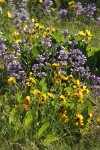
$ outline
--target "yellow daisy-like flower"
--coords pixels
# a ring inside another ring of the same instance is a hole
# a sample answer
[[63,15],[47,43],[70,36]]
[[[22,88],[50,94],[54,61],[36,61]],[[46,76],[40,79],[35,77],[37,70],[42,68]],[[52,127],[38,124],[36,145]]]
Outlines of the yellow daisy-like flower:
[[83,31],[78,31],[78,34],[83,36],[87,36],[86,35]]
[[8,11],[7,14],[8,18],[12,18],[12,15],[10,11]]
[[39,23],[38,23],[36,23],[34,24],[37,29],[40,25]]
[[33,17],[32,20],[31,20],[33,24],[35,21],[35,19]]
[[32,77],[31,78],[31,75],[26,83],[27,86],[31,86],[32,84],[36,84],[36,80]]
[[74,126],[78,126],[79,124],[76,120],[74,123]]
[[69,7],[72,8],[72,6],[76,3],[73,1],[69,1],[71,2],[68,2]]
[[25,105],[29,105],[30,103],[30,98],[31,100],[30,96],[26,96],[23,101]]
[[52,66],[55,67],[59,67],[59,64],[57,63],[53,63]]
[[19,32],[15,31],[13,34],[14,37],[16,38],[19,34]]
[[39,3],[43,3],[43,0],[39,0]]
[[48,96],[53,99],[55,98],[55,95],[51,93],[48,93]]
[[59,115],[59,119],[65,123],[68,121],[68,116],[65,115],[67,114],[64,114],[60,113]]
[[82,127],[84,125],[83,120],[83,116],[80,114],[76,114],[76,118],[79,122]]
[[64,95],[61,95],[60,98],[62,101],[66,101],[66,99]]
[[5,0],[0,0],[0,4],[2,4],[4,1]]
[[86,30],[87,41],[91,40],[91,37],[94,35],[92,34],[91,34],[89,30]]
[[25,25],[23,29],[25,32],[28,28],[28,25]]
[[39,104],[44,104],[46,101],[46,94],[44,93],[40,93],[40,99]]
[[34,89],[36,90],[30,90],[30,94],[34,94],[32,95],[36,96],[41,93],[40,92],[38,89]]
[[23,104],[22,107],[23,108],[27,111],[29,110],[29,105]]
[[17,44],[19,44],[21,41],[21,39],[19,39],[14,42]]
[[13,85],[17,82],[16,81],[15,77],[9,77],[8,82],[8,84]]
[[69,5],[72,5],[76,3],[73,1],[68,2]]
[[67,81],[68,79],[68,77],[63,76],[65,75],[60,75],[60,78],[63,80]]
[[50,30],[51,32],[55,32],[56,30],[56,29],[52,27]]
[[92,34],[91,34],[90,30],[87,30],[86,28],[86,36],[92,37],[94,35]]
[[65,93],[66,96],[71,96],[71,92],[67,90]]

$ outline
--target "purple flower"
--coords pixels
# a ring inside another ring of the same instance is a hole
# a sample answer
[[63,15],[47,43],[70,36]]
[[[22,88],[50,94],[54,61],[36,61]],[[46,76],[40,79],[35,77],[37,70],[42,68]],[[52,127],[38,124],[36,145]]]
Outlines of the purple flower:
[[45,59],[42,55],[39,56],[35,59],[38,60],[39,63],[43,62]]
[[66,38],[68,35],[68,30],[62,30],[61,32],[64,37]]
[[44,47],[42,46],[51,47],[51,37],[48,37],[44,39],[45,40],[41,42],[41,46]]
[[75,9],[74,13],[78,15],[80,15],[83,11],[84,13],[84,8],[83,8],[81,3],[79,1],[77,4],[76,2],[73,6],[74,11]]
[[67,16],[68,11],[64,9],[60,9],[59,14],[60,18],[63,19],[61,18],[66,18]]
[[68,53],[64,50],[60,50],[58,58],[62,60],[65,59],[69,58],[68,57]]
[[51,6],[53,3],[53,1],[51,0],[44,0],[43,5],[46,7]]

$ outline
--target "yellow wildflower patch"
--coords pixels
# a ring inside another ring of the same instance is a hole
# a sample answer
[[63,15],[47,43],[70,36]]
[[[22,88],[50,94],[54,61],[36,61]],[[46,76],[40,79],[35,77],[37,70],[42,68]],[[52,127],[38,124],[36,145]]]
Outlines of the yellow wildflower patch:
[[10,11],[8,11],[7,14],[8,18],[12,18],[12,15]]
[[4,2],[4,0],[0,0],[0,4]]
[[9,77],[8,82],[8,84],[12,85],[16,83],[16,81],[15,77]]

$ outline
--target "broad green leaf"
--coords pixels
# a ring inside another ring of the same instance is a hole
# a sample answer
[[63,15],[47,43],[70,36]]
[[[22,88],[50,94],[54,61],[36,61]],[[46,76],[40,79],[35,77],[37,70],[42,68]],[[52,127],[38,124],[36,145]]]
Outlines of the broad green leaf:
[[15,122],[15,114],[16,112],[15,107],[10,113],[9,118],[9,122],[10,124]]
[[30,128],[30,126],[33,120],[33,115],[32,110],[29,110],[26,115],[24,119],[24,125],[28,128]]
[[54,135],[50,134],[48,134],[45,138],[43,142],[41,143],[45,146],[46,146],[50,144],[50,143],[58,140],[59,138]]
[[100,51],[100,47],[88,47],[87,50],[88,57],[93,56],[96,52]]
[[39,55],[39,52],[36,46],[35,48],[34,46],[33,51],[33,56],[36,57]]
[[37,138],[40,139],[43,135],[44,133],[50,125],[50,122],[47,122],[43,124],[37,132],[33,137],[33,138]]
[[42,90],[42,92],[47,92],[48,91],[47,86],[47,84],[45,80],[45,76],[44,78],[42,78],[39,84],[41,86]]

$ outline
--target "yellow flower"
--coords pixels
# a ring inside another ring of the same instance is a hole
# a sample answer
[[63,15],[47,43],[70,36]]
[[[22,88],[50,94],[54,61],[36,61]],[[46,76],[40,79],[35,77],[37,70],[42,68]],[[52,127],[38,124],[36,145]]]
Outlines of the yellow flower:
[[68,116],[65,115],[67,114],[64,114],[60,113],[59,115],[59,119],[65,123],[68,121]]
[[91,40],[91,37],[94,35],[92,34],[91,34],[89,30],[86,30],[86,32],[87,40]]
[[69,7],[72,8],[72,6],[76,3],[73,1],[69,1],[71,2],[68,2]]
[[44,104],[46,101],[46,94],[44,93],[40,93],[40,99],[39,104]]
[[43,32],[43,37],[46,37],[50,34],[48,32]]
[[73,88],[76,89],[78,87],[75,85],[73,85]]
[[21,39],[19,39],[14,42],[17,44],[19,44],[21,41]]
[[7,13],[8,18],[12,18],[12,15],[9,10]]
[[43,0],[39,0],[39,3],[43,3]]
[[65,94],[67,96],[71,96],[71,92],[70,91],[66,91]]
[[0,0],[0,4],[4,2],[4,0]]
[[15,31],[13,34],[14,37],[16,38],[19,34],[20,33]]
[[30,96],[26,96],[23,101],[25,105],[29,105],[30,103]]
[[75,95],[79,102],[83,103],[83,100],[82,100],[84,96],[83,97],[83,92],[80,90],[79,92],[78,90],[76,94],[75,92]]
[[23,29],[25,32],[28,28],[28,25],[25,25]]
[[99,125],[100,123],[100,118],[97,118],[96,121]]
[[8,82],[11,86],[12,85],[16,83],[16,81],[14,77],[9,77]]
[[55,67],[59,67],[59,64],[57,63],[53,63],[52,66]]
[[29,105],[23,104],[22,107],[23,108],[27,111],[29,110]]
[[55,98],[55,95],[51,93],[48,93],[48,96],[53,99]]
[[92,37],[94,35],[92,34],[91,34],[89,30],[86,29],[86,36]]
[[68,77],[63,76],[65,75],[60,75],[60,78],[63,80],[67,81],[68,79]]
[[76,118],[80,119],[78,120],[83,120],[83,116],[80,114],[76,114]]
[[39,29],[44,29],[44,26],[43,25],[39,25]]
[[89,117],[92,118],[93,117],[92,113],[89,113]]
[[68,2],[69,5],[72,5],[76,3],[73,1]]
[[50,30],[51,32],[55,32],[56,30],[56,29],[52,27]]
[[60,98],[62,101],[66,101],[66,99],[64,95],[61,95]]
[[40,92],[38,89],[34,89],[36,90],[30,90],[30,94],[34,94],[32,95],[36,96],[41,93]]
[[29,77],[32,77],[33,75],[33,73],[31,71],[29,74]]
[[83,31],[78,31],[78,34],[83,36],[87,36],[86,35]]
[[33,24],[35,21],[35,19],[33,17],[32,20],[31,20]]
[[34,24],[37,29],[40,25],[39,23],[38,23],[36,23]]
[[83,116],[80,114],[76,114],[76,118],[79,122],[82,127],[84,125],[83,120]]
[[36,84],[36,80],[32,77],[31,78],[31,75],[26,83],[27,86],[31,86],[32,84]]
[[76,120],[74,123],[74,126],[78,126],[79,124]]

